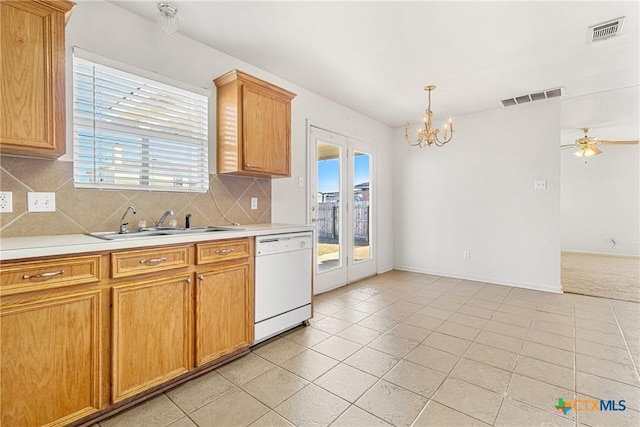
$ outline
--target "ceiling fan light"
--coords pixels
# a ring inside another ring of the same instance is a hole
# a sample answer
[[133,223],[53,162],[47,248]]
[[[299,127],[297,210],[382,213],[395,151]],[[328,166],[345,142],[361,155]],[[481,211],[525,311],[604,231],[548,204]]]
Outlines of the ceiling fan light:
[[585,147],[582,147],[573,154],[579,157],[583,157],[585,154]]
[[584,153],[581,154],[585,157],[592,157],[600,154],[603,152],[594,146],[587,146],[589,147],[584,147],[580,150]]

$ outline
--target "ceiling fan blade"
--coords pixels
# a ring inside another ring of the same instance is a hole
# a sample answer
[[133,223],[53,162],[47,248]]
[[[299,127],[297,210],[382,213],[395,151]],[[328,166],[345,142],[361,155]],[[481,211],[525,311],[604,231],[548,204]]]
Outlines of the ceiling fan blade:
[[562,149],[572,147],[577,147],[577,144],[565,144],[560,146]]
[[636,141],[615,141],[603,140],[599,140],[598,143],[604,145],[636,145],[640,142]]

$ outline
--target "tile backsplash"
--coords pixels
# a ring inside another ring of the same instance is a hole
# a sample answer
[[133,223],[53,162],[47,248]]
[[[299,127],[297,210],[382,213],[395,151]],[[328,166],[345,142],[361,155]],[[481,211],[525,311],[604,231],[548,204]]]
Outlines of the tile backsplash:
[[[122,216],[129,205],[134,205],[137,211],[136,215],[127,214],[128,228],[136,228],[141,219],[152,225],[167,210],[172,210],[179,226],[184,226],[185,216],[191,214],[191,226],[266,223],[271,222],[271,179],[220,175],[210,175],[210,187],[208,193],[187,193],[115,190],[75,189],[73,179],[73,166],[71,162],[1,156],[0,161],[0,191],[13,191],[13,213],[0,213],[0,237],[12,237],[69,234],[117,230]],[[55,192],[56,212],[27,212],[27,192]],[[258,198],[258,209],[251,210],[251,197]]]

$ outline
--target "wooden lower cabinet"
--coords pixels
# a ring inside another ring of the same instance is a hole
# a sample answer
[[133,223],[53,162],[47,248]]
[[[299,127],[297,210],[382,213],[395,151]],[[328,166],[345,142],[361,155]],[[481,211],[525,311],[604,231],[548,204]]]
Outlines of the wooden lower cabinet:
[[167,246],[137,250],[24,260],[0,263],[0,425],[13,427],[30,426],[58,426],[88,422],[122,406],[139,401],[159,392],[171,381],[179,382],[208,370],[225,359],[240,355],[253,344],[254,313],[253,238],[240,238],[202,242],[191,245]]
[[254,298],[252,270],[252,264],[249,259],[225,265],[217,265],[213,268],[198,273],[195,294],[195,314],[196,366],[202,365],[234,352],[250,346],[253,342],[253,311]]
[[86,290],[72,293],[55,292],[3,304],[0,310],[1,345],[0,400],[2,415],[0,425],[7,426],[65,425],[101,409],[101,379],[103,343],[101,337],[102,290]]
[[112,402],[118,402],[188,372],[192,367],[192,324],[193,312],[191,286],[191,280],[188,274],[184,273],[160,279],[117,285],[112,287]]

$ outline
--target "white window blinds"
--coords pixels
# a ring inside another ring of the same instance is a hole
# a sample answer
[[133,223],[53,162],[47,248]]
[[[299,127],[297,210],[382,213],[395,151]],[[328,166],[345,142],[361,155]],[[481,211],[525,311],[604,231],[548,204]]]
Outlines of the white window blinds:
[[209,183],[208,168],[208,98],[202,95],[74,56],[73,86],[74,98],[73,116],[74,124],[74,175],[76,187],[191,192],[207,192]]

